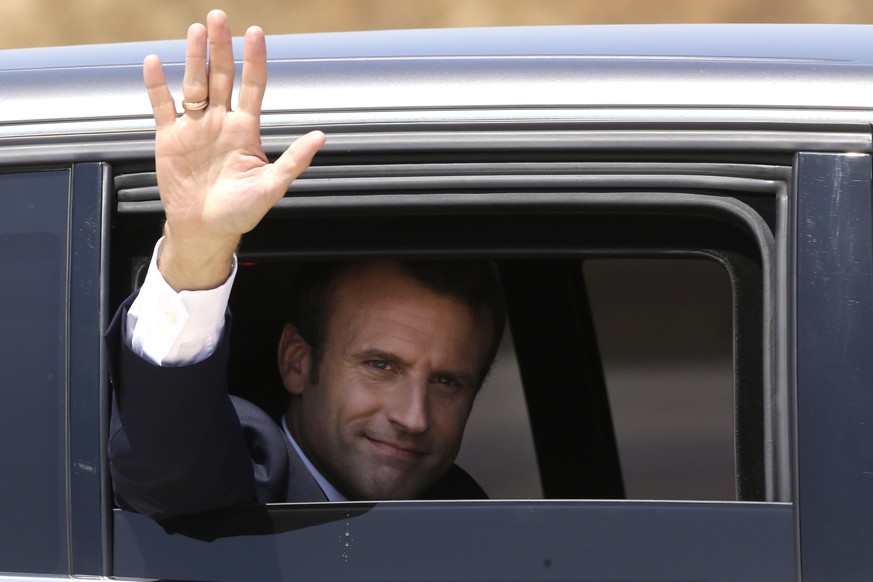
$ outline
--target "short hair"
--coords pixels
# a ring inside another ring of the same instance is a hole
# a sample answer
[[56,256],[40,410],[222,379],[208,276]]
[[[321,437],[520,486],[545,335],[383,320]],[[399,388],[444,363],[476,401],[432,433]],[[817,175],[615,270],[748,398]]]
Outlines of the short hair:
[[[477,390],[483,383],[496,356],[505,326],[506,311],[496,267],[492,262],[483,260],[399,260],[395,262],[404,273],[430,291],[457,299],[470,308],[477,322],[487,313],[491,316],[491,342],[476,385]],[[299,334],[310,346],[312,356],[310,373],[313,382],[318,383],[320,366],[323,358],[329,320],[329,311],[334,293],[353,270],[363,264],[360,260],[347,262],[304,263],[296,273],[291,295],[289,319],[297,328]]]

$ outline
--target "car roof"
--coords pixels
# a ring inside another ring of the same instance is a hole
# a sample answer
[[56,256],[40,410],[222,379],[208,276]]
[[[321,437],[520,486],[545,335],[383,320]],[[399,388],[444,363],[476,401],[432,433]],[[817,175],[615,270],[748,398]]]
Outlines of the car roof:
[[[425,57],[506,57],[514,56],[653,57],[700,59],[765,59],[853,63],[873,65],[873,25],[702,24],[681,25],[596,25],[397,30],[281,35],[267,37],[271,60]],[[161,56],[165,63],[183,63],[185,44],[183,40],[159,41],[0,50],[0,70],[139,65],[145,55],[153,52]],[[234,37],[236,48],[240,49],[241,37]]]
[[[277,113],[422,111],[453,109],[600,109],[604,108],[735,109],[802,110],[801,117],[823,120],[848,119],[868,119],[873,93],[873,26],[853,25],[613,25],[603,26],[524,27],[352,32],[275,36],[267,37],[271,76],[263,111]],[[157,53],[165,63],[171,87],[178,98],[184,57],[184,40],[0,51],[0,95],[6,105],[0,115],[0,124],[105,119],[139,120],[130,127],[149,126],[151,113],[141,78],[141,61],[146,54]],[[241,56],[240,38],[236,38],[237,57]]]

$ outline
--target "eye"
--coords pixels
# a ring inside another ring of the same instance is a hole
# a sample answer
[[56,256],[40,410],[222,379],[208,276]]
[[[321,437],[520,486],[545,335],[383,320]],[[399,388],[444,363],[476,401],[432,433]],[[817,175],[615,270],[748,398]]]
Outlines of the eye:
[[454,378],[450,376],[441,375],[439,376],[435,376],[432,380],[433,383],[438,384],[444,387],[454,389],[456,390],[461,388],[461,384]]
[[391,369],[391,365],[387,361],[378,359],[370,360],[365,362],[366,365],[377,370],[383,371],[387,371]]

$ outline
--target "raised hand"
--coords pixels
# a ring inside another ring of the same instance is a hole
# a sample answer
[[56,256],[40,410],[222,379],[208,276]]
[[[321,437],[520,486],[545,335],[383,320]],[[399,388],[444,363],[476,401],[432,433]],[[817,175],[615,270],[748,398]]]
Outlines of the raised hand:
[[152,54],[144,60],[144,77],[156,123],[156,166],[160,196],[166,213],[165,238],[159,258],[159,268],[166,281],[176,290],[213,288],[224,282],[230,271],[232,256],[242,235],[255,227],[271,207],[282,197],[293,180],[306,169],[325,139],[321,132],[312,132],[296,140],[274,164],[268,163],[260,140],[260,110],[266,84],[266,51],[263,30],[251,27],[245,34],[243,70],[237,111],[231,111],[234,69],[231,35],[226,15],[216,9],[207,15],[207,27],[195,23],[188,30],[183,86],[185,113],[179,117],[159,59]]

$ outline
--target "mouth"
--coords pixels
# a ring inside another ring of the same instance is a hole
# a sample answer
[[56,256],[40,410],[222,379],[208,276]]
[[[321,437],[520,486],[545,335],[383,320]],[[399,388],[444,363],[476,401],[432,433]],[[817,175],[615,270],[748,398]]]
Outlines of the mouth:
[[423,450],[386,441],[377,439],[367,436],[366,439],[377,451],[392,458],[408,461],[414,461],[422,459],[426,454]]

